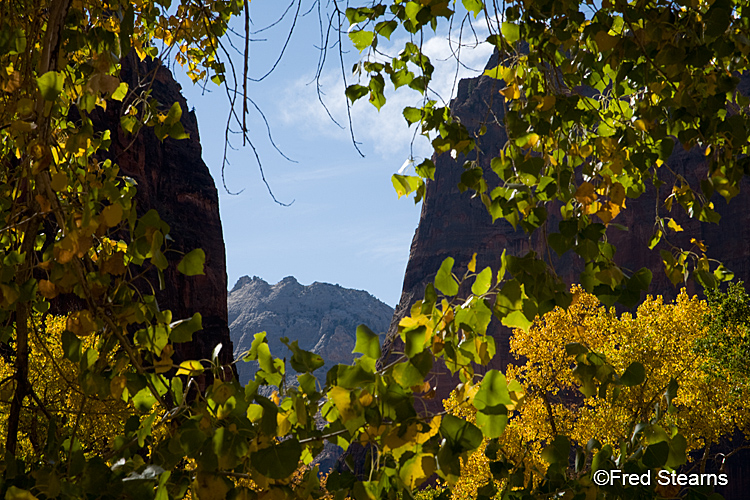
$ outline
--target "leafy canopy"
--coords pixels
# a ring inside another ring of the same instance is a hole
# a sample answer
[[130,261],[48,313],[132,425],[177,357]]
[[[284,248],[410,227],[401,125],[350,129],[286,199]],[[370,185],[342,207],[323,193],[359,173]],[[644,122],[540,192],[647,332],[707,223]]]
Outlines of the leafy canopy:
[[[446,259],[434,283],[398,327],[404,347],[383,366],[375,364],[381,351],[366,328],[358,329],[357,360],[350,366],[335,366],[321,384],[310,374],[320,361],[292,344],[291,367],[297,371],[297,387],[286,386],[286,361],[272,356],[264,333],[258,334],[245,358],[260,364],[254,380],[244,387],[224,376],[218,347],[204,359],[172,360],[175,347],[201,329],[201,315],[179,319],[161,308],[142,280],[150,270],[158,277],[169,265],[168,227],[153,210],[139,216],[133,201],[137,187],[109,158],[110,132],[95,129],[92,114],[122,101],[121,134],[136,134],[150,127],[159,140],[184,139],[180,104],[155,102],[147,88],[132,88],[120,79],[121,62],[132,48],[138,58],[174,55],[195,81],[207,77],[223,85],[226,72],[219,56],[230,17],[249,13],[249,2],[229,1],[48,1],[0,3],[0,293],[0,344],[10,347],[11,373],[1,385],[8,388],[5,453],[0,464],[0,493],[6,498],[184,498],[189,489],[196,498],[321,498],[323,494],[315,467],[295,476],[299,463],[309,464],[327,439],[346,447],[358,441],[371,449],[364,476],[345,472],[329,475],[325,486],[338,497],[365,500],[406,498],[435,473],[452,486],[462,474],[462,462],[488,438],[500,439],[510,426],[508,417],[529,390],[494,370],[479,379],[475,366],[489,364],[497,349],[486,328],[493,319],[526,329],[536,317],[572,300],[540,255],[502,256],[500,270],[477,270],[474,260],[463,277],[454,275],[454,262]],[[718,218],[710,199],[715,192],[729,200],[738,194],[747,159],[747,99],[737,91],[737,73],[747,67],[748,18],[745,3],[725,0],[677,3],[608,1],[597,6],[573,2],[505,2],[502,12],[480,0],[462,0],[474,19],[484,19],[500,58],[488,75],[497,79],[507,106],[503,125],[510,139],[496,158],[469,160],[460,188],[474,190],[492,215],[534,234],[558,207],[562,220],[547,242],[559,254],[572,250],[588,261],[580,283],[607,302],[634,303],[650,280],[650,272],[621,269],[613,262],[615,248],[606,241],[606,227],[650,184],[662,187],[667,212],[681,206],[690,217],[711,222]],[[464,155],[476,149],[476,136],[428,96],[433,67],[419,43],[421,33],[455,17],[456,1],[396,1],[357,8],[332,2],[333,19],[347,18],[350,41],[365,54],[374,54],[379,38],[406,32],[409,39],[397,56],[385,61],[365,59],[355,68],[362,80],[346,89],[351,102],[366,95],[377,108],[386,104],[386,75],[394,87],[407,86],[426,97],[419,107],[405,109],[404,116],[430,138],[437,153]],[[84,445],[81,423],[57,425],[57,410],[35,418],[40,443],[29,448],[24,437],[28,406],[35,412],[42,386],[31,361],[40,315],[62,294],[81,305],[69,315],[60,337],[63,358],[45,350],[44,357],[72,366],[84,401],[124,404],[133,415],[121,429],[113,424],[105,450]],[[566,476],[568,451],[576,438],[561,428],[541,454],[549,465],[533,483],[516,474],[509,497],[546,496],[589,491],[590,478]],[[616,389],[645,388],[644,363],[619,366],[591,348],[573,347],[582,391],[611,399]],[[696,239],[690,249],[663,246],[665,269],[673,283],[694,276],[708,288],[729,273],[708,258],[704,244]],[[445,412],[426,414],[418,402],[434,393],[428,376],[436,359],[460,377],[457,398],[476,412],[476,422]],[[644,455],[626,455],[618,467],[672,467],[671,454],[683,429],[662,440],[635,441]],[[697,183],[676,173],[668,160],[677,138],[685,148],[699,148],[708,162]],[[400,193],[424,196],[424,179],[434,176],[435,165],[428,159],[417,166],[417,176],[393,177]],[[682,229],[672,218],[658,214],[652,247]],[[201,274],[204,254],[194,248],[176,266],[186,275]],[[485,451],[502,479],[523,464],[504,461],[493,443]],[[596,466],[615,466],[613,450],[601,448]],[[648,427],[650,415],[642,412],[632,421]],[[493,496],[495,485],[488,483],[481,495]],[[474,295],[458,296],[465,282]],[[249,489],[239,481],[252,480],[258,491]]]
[[[740,193],[740,182],[750,166],[748,154],[748,97],[738,90],[739,74],[748,69],[748,6],[745,1],[719,0],[665,2],[654,0],[558,1],[460,2],[469,14],[459,14],[459,1],[396,1],[346,9],[350,37],[363,56],[355,69],[360,82],[349,86],[346,93],[352,101],[365,96],[379,109],[386,101],[386,81],[395,89],[406,86],[422,94],[420,106],[405,108],[404,118],[430,140],[436,154],[448,153],[464,162],[460,190],[471,190],[484,204],[494,220],[503,219],[532,235],[536,233],[558,256],[573,251],[587,263],[577,282],[607,304],[636,305],[651,279],[649,270],[629,270],[615,264],[616,248],[607,241],[607,229],[625,224],[619,215],[648,189],[659,190],[650,248],[658,247],[666,275],[675,284],[694,278],[707,289],[733,276],[722,264],[714,261],[699,236],[680,238],[683,227],[674,219],[686,217],[715,224],[720,218],[712,199],[715,194],[729,201]],[[502,114],[487,109],[487,119],[468,130],[430,90],[434,68],[418,42],[448,22],[453,40],[471,39],[468,27],[457,33],[460,18],[462,25],[474,23],[489,35],[485,40],[496,48],[496,65],[484,74],[497,80],[498,98],[504,101]],[[538,268],[554,278],[551,260],[530,252],[519,269],[511,271],[513,287],[525,286],[524,294],[529,303],[522,317],[510,308],[504,322],[525,328],[536,314],[570,302],[567,286],[553,278],[533,289],[522,277]],[[424,197],[424,180],[434,178],[435,164],[428,158],[416,166],[416,175],[393,175],[398,195],[414,193],[416,202]],[[492,127],[503,129],[508,139],[494,156],[477,147],[479,137]],[[697,172],[683,172],[672,152],[680,148],[694,152],[706,162]],[[378,52],[379,41],[404,39],[404,31],[409,39],[396,57],[383,58]]]

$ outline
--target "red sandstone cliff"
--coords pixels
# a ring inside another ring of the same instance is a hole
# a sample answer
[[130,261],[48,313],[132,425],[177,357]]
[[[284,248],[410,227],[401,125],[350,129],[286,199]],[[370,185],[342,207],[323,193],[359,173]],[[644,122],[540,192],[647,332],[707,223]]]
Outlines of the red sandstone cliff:
[[[121,79],[138,92],[151,88],[151,95],[166,109],[178,101],[182,109],[182,125],[190,137],[183,140],[166,139],[161,143],[150,128],[143,127],[136,137],[123,131],[119,125],[121,111],[128,103],[111,103],[100,123],[112,131],[111,158],[120,166],[122,175],[133,177],[137,183],[136,203],[140,215],[153,208],[170,227],[171,248],[180,251],[166,253],[170,265],[164,273],[165,288],[159,291],[158,278],[155,273],[148,278],[154,285],[159,306],[172,311],[174,320],[190,317],[197,311],[203,316],[203,330],[194,334],[192,342],[175,346],[180,359],[207,359],[218,342],[224,345],[219,356],[227,364],[232,358],[232,349],[227,320],[227,285],[225,251],[218,202],[218,193],[208,168],[202,159],[199,131],[195,113],[188,110],[187,102],[180,92],[181,88],[167,68],[157,62],[138,62],[132,54],[122,61]],[[205,275],[188,277],[177,272],[176,265],[184,254],[195,248],[202,248],[206,253]]]

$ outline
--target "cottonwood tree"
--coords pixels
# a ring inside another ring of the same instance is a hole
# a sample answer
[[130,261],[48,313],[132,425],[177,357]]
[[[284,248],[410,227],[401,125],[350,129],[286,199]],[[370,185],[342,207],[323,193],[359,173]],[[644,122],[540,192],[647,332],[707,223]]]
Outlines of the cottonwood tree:
[[[0,342],[7,346],[13,372],[2,408],[7,430],[0,488],[6,499],[57,498],[183,498],[189,489],[199,499],[274,497],[317,498],[323,495],[315,467],[294,477],[300,462],[309,463],[327,438],[345,447],[354,441],[370,444],[365,476],[339,472],[327,477],[326,488],[338,498],[375,499],[408,496],[435,473],[451,485],[461,476],[461,460],[488,438],[500,437],[509,412],[525,391],[494,371],[478,381],[473,365],[489,363],[496,349],[486,327],[492,319],[526,327],[535,316],[570,300],[558,282],[539,279],[549,264],[536,257],[503,257],[502,269],[477,271],[472,263],[461,281],[452,274],[453,262],[447,259],[427,293],[399,327],[404,347],[386,367],[375,365],[381,354],[377,336],[364,327],[358,328],[355,363],[330,370],[324,383],[311,376],[323,361],[290,342],[289,365],[271,355],[264,333],[259,333],[245,358],[259,362],[260,370],[246,387],[226,378],[215,353],[202,360],[172,361],[173,344],[189,340],[200,327],[200,317],[174,318],[134,285],[143,268],[166,269],[166,226],[154,211],[138,217],[132,201],[136,188],[104,154],[111,137],[95,131],[90,114],[115,99],[129,104],[120,124],[130,134],[150,125],[159,138],[183,138],[179,104],[162,106],[119,81],[120,60],[131,49],[140,57],[177,57],[192,78],[227,82],[221,40],[233,15],[249,20],[248,1],[38,1],[0,4],[0,69],[1,205]],[[676,136],[684,147],[701,147],[710,163],[708,176],[696,187],[678,178],[666,201],[702,220],[715,220],[710,195],[736,196],[746,160],[746,99],[736,91],[736,73],[747,66],[747,17],[744,3],[607,2],[597,7],[574,2],[485,2],[462,1],[476,19],[481,12],[501,57],[492,75],[502,79],[508,110],[505,121],[511,141],[492,165],[501,182],[497,187],[469,163],[464,186],[475,190],[493,214],[533,232],[544,222],[549,201],[561,204],[565,224],[552,248],[576,251],[589,261],[588,281],[599,296],[626,299],[649,281],[643,272],[628,276],[612,262],[612,247],[603,240],[603,229],[648,182],[658,182]],[[350,101],[366,95],[376,107],[385,104],[385,78],[427,96],[421,106],[405,109],[405,117],[429,136],[437,153],[471,151],[475,139],[427,94],[433,69],[420,47],[421,33],[454,18],[455,2],[424,0],[355,6],[329,3],[335,38],[347,36],[366,55],[375,52],[379,38],[402,32],[411,38],[399,55],[385,62],[366,60],[356,67],[365,80],[346,89]],[[75,294],[83,306],[68,316],[61,341],[65,357],[77,363],[77,378],[87,399],[122,400],[137,415],[114,433],[106,451],[83,446],[75,428],[54,425],[54,411],[45,416],[41,457],[19,448],[23,412],[41,400],[29,372],[30,339],[35,329],[35,313],[44,314],[57,294]],[[477,410],[475,424],[446,412],[426,414],[415,407],[415,394],[430,393],[425,379],[437,357],[462,378],[457,397]],[[539,483],[520,484],[509,496],[549,496],[588,491],[588,478],[566,476],[568,440],[561,435],[548,444],[550,466]],[[691,274],[708,286],[726,275],[699,249],[665,253],[666,270],[675,281]],[[583,390],[629,384],[627,374],[592,350],[578,356]],[[435,166],[428,160],[419,164],[416,177],[394,177],[401,193],[421,193]],[[204,255],[196,248],[177,267],[186,274],[201,273]],[[635,455],[617,465],[624,467],[670,466],[665,460],[646,463]],[[244,94],[247,62],[228,95]],[[644,455],[660,457],[661,442],[642,443]],[[282,384],[288,368],[298,372],[296,388]],[[471,285],[472,297],[458,297],[460,281]],[[626,498],[628,493],[602,488],[598,494]],[[597,90],[592,97],[575,91],[581,84]],[[265,385],[278,389],[269,399],[258,392]],[[199,383],[204,372],[215,374],[208,385]],[[662,222],[655,237],[664,237],[669,224]],[[327,423],[320,429],[314,417],[319,411]],[[237,123],[243,123],[244,111],[236,107]],[[94,340],[83,350],[79,338]]]

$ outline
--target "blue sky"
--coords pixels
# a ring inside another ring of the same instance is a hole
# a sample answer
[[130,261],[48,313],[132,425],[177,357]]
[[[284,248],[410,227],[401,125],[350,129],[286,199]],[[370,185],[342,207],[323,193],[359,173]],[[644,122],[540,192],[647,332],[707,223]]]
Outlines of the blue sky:
[[[252,108],[248,120],[249,133],[260,156],[266,178],[279,202],[295,202],[286,208],[275,203],[263,183],[253,152],[235,135],[231,140],[238,149],[230,152],[225,174],[227,188],[238,195],[228,194],[221,184],[224,131],[229,108],[225,92],[209,82],[206,93],[190,83],[177,66],[175,74],[198,117],[204,159],[217,183],[227,257],[228,282],[230,289],[241,275],[258,276],[273,284],[291,274],[304,284],[320,281],[367,291],[393,307],[398,302],[411,242],[421,209],[410,199],[398,199],[389,177],[400,169],[411,153],[418,157],[430,154],[428,141],[418,136],[412,147],[412,134],[400,112],[405,105],[416,105],[420,100],[418,93],[408,90],[388,94],[389,100],[379,113],[364,98],[351,108],[355,135],[365,156],[361,158],[352,144],[349,130],[339,128],[329,117],[317,97],[314,79],[318,61],[319,27],[316,12],[300,18],[288,48],[277,69],[262,82],[250,82],[248,92],[267,117],[275,143],[295,164],[285,159],[270,145],[264,123]],[[275,62],[291,23],[293,10],[277,27],[256,34],[250,50],[250,77],[263,76]],[[449,99],[456,75],[456,61],[451,61],[446,32],[426,38],[425,49],[440,73],[433,85],[443,99]],[[338,51],[334,48],[321,77],[325,101],[333,117],[344,126],[347,121]],[[288,3],[255,1],[250,4],[254,31],[270,25],[282,15]],[[463,48],[462,61],[476,72],[460,67],[458,77],[474,76],[483,68],[492,50],[486,43],[472,50]],[[344,39],[345,61],[348,83],[352,83],[350,69],[360,56]],[[404,31],[393,33],[393,43],[406,40]],[[235,53],[234,63],[241,73],[241,57]],[[391,54],[393,45],[381,44],[380,49]]]

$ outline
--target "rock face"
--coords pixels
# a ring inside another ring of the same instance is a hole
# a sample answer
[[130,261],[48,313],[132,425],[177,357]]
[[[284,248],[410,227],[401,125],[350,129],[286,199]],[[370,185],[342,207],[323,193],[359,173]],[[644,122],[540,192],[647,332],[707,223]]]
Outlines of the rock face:
[[[386,346],[398,345],[397,325],[416,301],[423,299],[425,286],[433,281],[439,266],[446,257],[454,257],[458,275],[462,275],[473,253],[477,252],[477,270],[489,265],[495,270],[500,268],[500,256],[504,248],[510,255],[521,256],[532,250],[541,255],[547,255],[547,250],[539,239],[530,240],[522,230],[516,231],[504,220],[493,223],[480,199],[471,199],[471,192],[459,193],[458,186],[466,157],[453,160],[447,153],[436,158],[435,181],[428,181],[419,224],[413,239],[401,297],[388,332]],[[643,267],[649,268],[654,276],[648,293],[673,299],[679,291],[666,277],[658,251],[666,247],[662,242],[652,251],[648,251],[647,243],[652,235],[656,212],[674,217],[686,231],[671,239],[674,244],[690,249],[689,237],[701,238],[709,249],[709,257],[722,261],[740,279],[750,284],[750,196],[735,197],[729,205],[718,195],[711,199],[722,216],[720,225],[704,223],[686,217],[679,206],[670,213],[658,203],[656,190],[652,187],[637,200],[627,199],[627,209],[614,221],[630,227],[630,231],[622,232],[610,226],[608,238],[617,248],[616,260],[620,266],[635,271]],[[487,126],[487,133],[479,138],[477,150],[481,151],[478,161],[490,179],[496,178],[489,168],[489,162],[508,141],[503,125],[503,104],[497,80],[483,76],[460,81],[457,98],[450,104],[454,114],[471,132],[477,132],[483,124]],[[695,185],[698,177],[707,171],[701,151],[686,151],[677,144],[669,162],[671,168]],[[435,367],[436,398],[423,401],[429,410],[442,411],[442,399],[446,398],[457,382],[444,367]],[[493,320],[488,331],[497,339],[498,352],[492,367],[502,369],[510,362],[509,347],[510,330]],[[558,274],[568,283],[576,283],[582,268],[582,260],[570,250],[560,258],[553,256]],[[723,491],[727,498],[745,498],[736,495],[746,483],[739,479],[748,472],[737,470],[730,486]],[[750,89],[750,78],[745,77],[740,84],[740,90],[746,95]],[[694,282],[687,284],[689,293],[697,292]],[[477,160],[477,154],[473,151],[468,160]],[[496,66],[496,62],[490,61],[488,67]],[[750,185],[744,183],[745,194]],[[550,230],[557,231],[555,222]]]
[[[122,61],[121,78],[136,95],[150,88],[152,97],[167,111],[175,101],[179,103],[183,111],[181,121],[190,138],[182,140],[166,139],[161,143],[150,128],[144,127],[135,138],[118,127],[122,110],[132,100],[129,96],[121,106],[110,105],[100,123],[112,132],[111,159],[120,166],[122,175],[134,178],[137,183],[136,201],[139,216],[153,208],[170,227],[170,248],[178,252],[166,252],[170,265],[164,274],[164,289],[160,291],[158,277],[154,272],[146,277],[153,285],[160,308],[172,310],[174,320],[190,317],[196,312],[200,312],[203,319],[203,330],[195,333],[193,342],[175,345],[180,359],[199,359],[208,357],[218,343],[224,344],[219,357],[225,362],[231,361],[232,350],[227,320],[227,286],[225,252],[218,202],[218,193],[208,168],[202,159],[197,120],[194,113],[188,110],[187,102],[180,92],[181,88],[167,68],[157,62],[139,62],[132,53]],[[206,254],[205,275],[188,277],[177,272],[176,265],[183,254],[200,247]],[[144,289],[151,289],[144,283],[140,283]]]
[[[440,265],[446,257],[454,257],[459,275],[463,273],[473,253],[477,252],[477,270],[487,266],[499,270],[502,251],[506,250],[509,255],[522,256],[532,249],[539,255],[548,255],[548,251],[539,238],[528,239],[528,235],[521,230],[515,231],[508,222],[499,219],[494,225],[484,206],[478,198],[471,199],[471,192],[459,193],[458,186],[466,157],[455,160],[443,153],[436,160],[435,181],[428,181],[419,224],[413,239],[403,285],[402,295],[388,333],[387,344],[398,342],[396,331],[399,320],[407,313],[414,302],[423,298],[425,286],[433,280]],[[690,237],[702,239],[709,249],[709,257],[722,261],[738,278],[750,283],[750,197],[737,197],[728,204],[717,194],[712,200],[723,219],[719,225],[688,219],[678,206],[669,214],[664,207],[658,207],[659,214],[673,216],[684,228],[685,232],[669,238],[674,244],[690,248]],[[627,199],[627,208],[614,221],[630,227],[627,233],[610,226],[608,238],[617,248],[616,260],[618,264],[633,271],[646,267],[652,271],[654,278],[648,293],[672,299],[680,290],[671,284],[664,272],[659,250],[666,247],[662,242],[652,251],[648,251],[647,243],[653,233],[657,194],[651,186],[638,200]],[[504,116],[502,98],[498,94],[498,80],[484,76],[460,81],[458,94],[452,105],[453,114],[471,131],[477,132],[482,124],[487,126],[487,133],[479,138],[477,150],[481,151],[478,161],[490,179],[497,177],[490,170],[489,161],[506,144],[507,138],[502,122]],[[695,184],[698,177],[706,172],[704,157],[699,151],[684,151],[678,144],[668,163],[676,172]],[[557,272],[568,284],[576,283],[584,262],[571,250],[559,258],[550,249]],[[503,367],[510,361],[507,345],[511,331],[494,321],[490,326],[490,333],[500,341],[498,349],[498,366]],[[437,400],[451,391],[451,383],[446,383],[444,387],[439,387]],[[556,221],[548,221],[551,231],[557,231]],[[687,285],[691,293],[697,292],[692,281]],[[477,160],[476,153],[472,152],[468,160]]]
[[[375,332],[386,332],[394,310],[365,291],[348,289],[335,285],[316,282],[308,286],[301,285],[294,277],[286,277],[274,286],[257,277],[245,277],[240,278],[229,294],[228,307],[230,329],[235,348],[235,358],[249,349],[256,333],[266,330],[271,353],[278,357],[288,357],[289,350],[281,343],[280,338],[287,337],[291,341],[297,340],[301,348],[321,355],[326,362],[326,366],[316,371],[316,376],[322,379],[329,368],[337,364],[350,364],[353,358],[352,351],[355,345],[357,325],[365,324]],[[253,376],[254,368],[250,363],[237,363],[240,383],[245,383]]]

